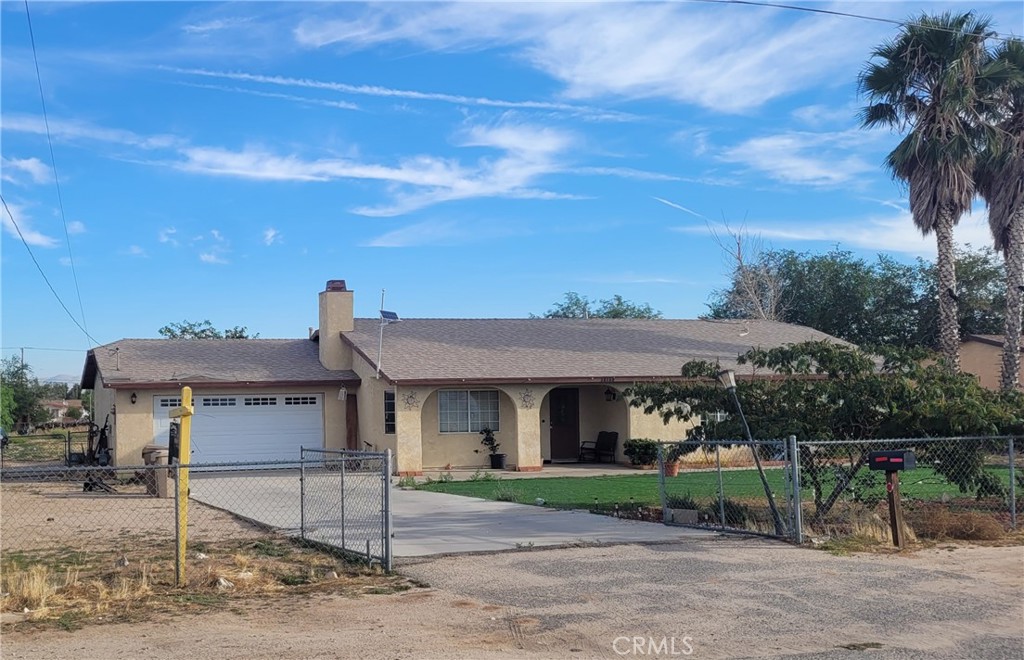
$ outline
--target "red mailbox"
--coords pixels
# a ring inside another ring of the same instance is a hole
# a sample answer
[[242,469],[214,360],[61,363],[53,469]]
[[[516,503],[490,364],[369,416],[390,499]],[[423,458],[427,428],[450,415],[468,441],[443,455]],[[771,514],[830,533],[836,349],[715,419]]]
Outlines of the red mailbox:
[[915,469],[916,465],[916,461],[914,453],[908,450],[897,450],[895,451],[878,451],[870,452],[868,456],[868,463],[869,469],[874,470],[890,472]]

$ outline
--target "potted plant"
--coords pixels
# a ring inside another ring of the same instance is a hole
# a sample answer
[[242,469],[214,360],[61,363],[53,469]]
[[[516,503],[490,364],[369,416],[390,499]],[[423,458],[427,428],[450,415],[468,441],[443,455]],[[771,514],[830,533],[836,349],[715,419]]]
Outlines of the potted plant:
[[492,429],[485,427],[479,431],[483,437],[481,443],[489,450],[490,465],[492,469],[506,469],[506,454],[499,453],[500,443],[497,442]]
[[681,458],[685,455],[692,453],[700,447],[700,443],[693,440],[688,441],[663,444],[664,456],[665,477],[673,477],[678,475]]
[[649,469],[658,463],[658,443],[653,440],[645,438],[630,439],[625,442],[623,446],[623,454],[630,459],[631,465],[643,469]]

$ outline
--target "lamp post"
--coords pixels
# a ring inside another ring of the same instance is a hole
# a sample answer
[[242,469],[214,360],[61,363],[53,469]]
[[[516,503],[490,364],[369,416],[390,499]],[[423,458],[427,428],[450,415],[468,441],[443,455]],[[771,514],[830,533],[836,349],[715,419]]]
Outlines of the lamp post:
[[720,371],[717,378],[721,384],[731,395],[742,423],[746,438],[749,443],[754,462],[764,490],[766,495],[777,535],[785,536],[785,528],[766,477],[744,413],[737,392],[735,373],[732,369]]

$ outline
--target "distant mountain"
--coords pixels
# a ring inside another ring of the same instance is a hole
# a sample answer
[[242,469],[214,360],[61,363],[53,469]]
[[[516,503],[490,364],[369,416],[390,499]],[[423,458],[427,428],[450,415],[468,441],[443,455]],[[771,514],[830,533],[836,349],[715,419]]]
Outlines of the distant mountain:
[[45,383],[63,383],[70,386],[79,382],[80,376],[65,374],[56,375],[40,379],[40,382]]

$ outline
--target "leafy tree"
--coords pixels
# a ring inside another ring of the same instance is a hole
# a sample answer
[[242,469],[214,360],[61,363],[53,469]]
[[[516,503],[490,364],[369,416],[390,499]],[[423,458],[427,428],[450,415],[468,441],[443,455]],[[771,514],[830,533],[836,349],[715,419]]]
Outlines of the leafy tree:
[[979,193],[987,203],[990,225],[996,250],[1003,254],[1005,263],[1006,312],[1000,386],[1006,390],[1014,390],[1020,381],[1020,354],[1024,297],[1024,43],[1019,39],[1008,39],[993,54],[995,63],[1006,67],[1005,77],[993,85],[991,96],[990,120],[994,130],[989,134],[975,171],[976,185]]
[[5,409],[9,414],[12,428],[20,432],[27,432],[30,428],[47,420],[48,414],[41,404],[45,390],[32,375],[31,367],[27,364],[23,365],[18,357],[10,356],[0,361],[0,388],[6,392],[3,398]]
[[84,413],[83,408],[76,406],[72,407],[69,407],[67,411],[67,417],[74,420],[78,420],[82,418]]
[[885,126],[909,132],[888,156],[885,164],[895,178],[908,186],[913,221],[924,235],[934,233],[937,241],[938,307],[938,342],[947,367],[955,371],[959,369],[959,342],[953,228],[963,214],[968,211],[975,193],[973,174],[981,129],[978,121],[983,109],[978,93],[978,80],[986,75],[987,53],[984,42],[993,35],[989,21],[967,14],[924,15],[901,26],[898,37],[876,48],[859,81],[859,89],[869,102],[862,112],[863,127]]
[[260,334],[250,335],[247,328],[243,326],[237,326],[222,331],[215,328],[208,319],[201,322],[184,321],[179,323],[175,322],[159,328],[158,333],[162,336],[169,339],[245,339],[258,338]]
[[[932,262],[921,259],[915,264],[902,264],[885,255],[880,255],[873,261],[858,258],[848,251],[836,249],[824,254],[779,250],[762,252],[758,257],[757,268],[770,273],[781,289],[778,320],[808,326],[862,346],[888,345],[937,347],[936,321],[938,313],[936,270]],[[955,249],[956,270],[959,274],[959,332],[988,334],[998,332],[1002,324],[1005,297],[1001,282],[1002,265],[991,249],[973,250],[969,246]],[[749,318],[746,306],[736,303],[745,290],[734,280],[729,288],[713,292],[709,305],[709,318]]]
[[0,428],[7,430],[14,428],[15,417],[14,413],[15,403],[13,388],[7,387],[6,382],[0,384]]
[[609,299],[600,300],[597,305],[586,297],[570,291],[565,294],[564,301],[556,303],[553,308],[544,313],[543,318],[616,318],[657,319],[662,318],[662,312],[653,309],[649,304],[639,304],[626,300],[620,295],[614,295]]
[[[936,363],[922,364],[925,351],[888,349],[879,357],[860,350],[827,342],[810,342],[771,349],[753,349],[738,358],[741,364],[751,364],[757,373],[775,377],[741,380],[736,384],[754,439],[776,439],[794,435],[800,440],[845,440],[851,442],[814,453],[802,448],[801,462],[804,475],[815,490],[815,519],[820,521],[854,482],[866,462],[871,440],[883,438],[1013,434],[1024,432],[1024,394],[986,391],[972,376],[953,373]],[[666,419],[690,420],[733,407],[728,395],[714,379],[718,365],[698,361],[685,364],[683,375],[693,379],[680,383],[644,384],[630,388],[631,404]],[[983,469],[983,454],[978,444],[942,443],[942,450],[957,457],[935,464],[934,469],[965,492],[981,495],[1002,495],[1002,484]],[[743,437],[739,419],[735,415],[715,426],[718,437]],[[704,425],[689,430],[690,440],[702,441],[706,438]],[[825,476],[839,473],[829,491]],[[922,444],[920,451],[925,455],[936,447]]]

